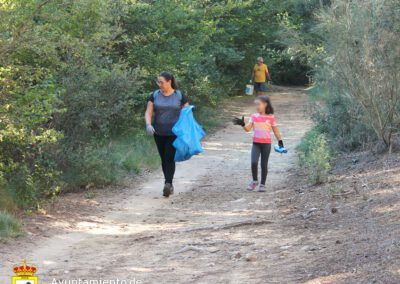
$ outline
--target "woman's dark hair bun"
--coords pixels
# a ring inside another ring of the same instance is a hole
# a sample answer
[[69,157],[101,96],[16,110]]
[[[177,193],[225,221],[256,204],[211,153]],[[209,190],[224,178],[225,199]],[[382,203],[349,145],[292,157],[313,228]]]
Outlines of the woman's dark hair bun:
[[177,85],[174,77],[173,74],[165,71],[164,71],[162,72],[161,72],[159,76],[164,78],[165,80],[170,81],[171,81],[171,84],[172,88],[176,90],[178,87]]

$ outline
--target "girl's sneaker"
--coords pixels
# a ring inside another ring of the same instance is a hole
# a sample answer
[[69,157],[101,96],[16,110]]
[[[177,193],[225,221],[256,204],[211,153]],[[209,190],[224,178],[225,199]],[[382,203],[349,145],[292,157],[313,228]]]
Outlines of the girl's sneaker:
[[254,191],[256,188],[258,184],[258,181],[251,181],[248,186],[247,189],[249,191]]
[[260,184],[258,190],[258,192],[266,192],[266,186],[262,184]]

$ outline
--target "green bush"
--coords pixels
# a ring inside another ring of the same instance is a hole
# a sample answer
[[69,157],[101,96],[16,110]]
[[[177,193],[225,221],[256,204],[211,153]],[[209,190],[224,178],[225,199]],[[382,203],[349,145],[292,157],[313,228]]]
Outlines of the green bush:
[[297,148],[299,152],[299,160],[300,166],[304,169],[308,176],[309,181],[313,184],[318,184],[322,183],[326,181],[330,170],[330,151],[328,143],[326,136],[319,131],[317,127],[307,132],[302,141]]
[[[337,120],[338,124],[351,129],[345,132],[354,131],[361,135],[355,134],[356,140],[361,140],[368,136],[375,136],[375,140],[379,140],[385,144],[390,152],[394,138],[400,131],[400,115],[397,111],[400,107],[399,70],[400,53],[399,48],[400,29],[398,24],[400,20],[399,5],[397,0],[356,0],[352,1],[334,0],[331,6],[318,13],[319,21],[318,31],[323,41],[323,50],[321,64],[318,69],[318,79],[321,85],[324,85],[335,98],[332,102],[327,101],[329,105],[340,104],[336,109],[344,111],[344,118],[341,117],[341,113],[327,118]],[[364,123],[367,128],[358,123],[355,119]],[[341,123],[345,118],[349,118],[347,122]],[[334,127],[334,131],[338,128]]]
[[350,152],[357,149],[370,147],[372,143],[377,140],[376,136],[372,128],[366,120],[360,105],[355,102],[350,98],[341,96],[339,91],[330,90],[317,86],[310,90],[310,95],[313,101],[312,102],[313,107],[311,111],[313,120],[320,132],[325,133],[329,141],[330,147],[336,151]]
[[59,111],[56,106],[60,101],[58,97],[60,91],[55,84],[55,80],[48,68],[38,68],[19,65],[0,66],[0,174],[2,181],[0,185],[1,191],[9,193],[17,204],[23,206],[35,206],[40,198],[59,189],[58,178],[58,171],[51,152],[63,134],[55,129],[47,128],[52,116],[57,115]]
[[137,133],[136,132],[100,143],[93,142],[72,151],[67,148],[64,153],[69,158],[62,158],[66,162],[62,177],[67,188],[73,188],[91,186],[103,186],[111,184],[116,184],[128,173],[137,173],[144,169],[152,169],[159,165],[159,158],[152,138],[145,136],[143,132]]
[[3,239],[20,235],[22,232],[21,225],[19,221],[14,216],[9,213],[5,212],[0,212],[0,239]]
[[1,175],[1,171],[0,174],[0,206],[1,210],[5,210],[9,212],[13,212],[16,208],[15,200],[14,200],[12,195],[10,191],[7,189],[6,184],[7,186],[7,182]]

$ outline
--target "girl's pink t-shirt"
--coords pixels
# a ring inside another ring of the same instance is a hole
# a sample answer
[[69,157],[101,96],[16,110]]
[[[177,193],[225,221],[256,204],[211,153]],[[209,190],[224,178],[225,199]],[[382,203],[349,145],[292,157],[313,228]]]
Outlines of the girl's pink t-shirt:
[[274,115],[260,115],[259,113],[255,113],[250,116],[249,123],[253,123],[253,142],[271,144],[272,142],[271,134],[272,126],[276,126],[276,121]]

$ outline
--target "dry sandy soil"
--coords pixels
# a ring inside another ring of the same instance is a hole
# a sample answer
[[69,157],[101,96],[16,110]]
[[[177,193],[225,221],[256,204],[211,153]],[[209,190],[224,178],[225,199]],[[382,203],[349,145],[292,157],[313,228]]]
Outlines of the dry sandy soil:
[[[141,179],[127,180],[126,186],[92,191],[91,193],[74,193],[63,195],[45,212],[26,219],[26,236],[0,244],[0,282],[9,284],[12,265],[24,258],[37,264],[40,283],[50,283],[54,280],[89,279],[104,279],[137,280],[131,283],[378,283],[400,283],[400,168],[399,155],[377,158],[366,152],[338,159],[329,182],[317,187],[308,185],[305,176],[296,168],[296,155],[294,149],[311,124],[304,111],[307,101],[304,91],[299,89],[280,88],[271,95],[286,146],[291,150],[287,155],[272,153],[266,193],[246,192],[245,188],[250,177],[250,159],[251,136],[228,122],[224,128],[207,138],[204,144],[205,153],[187,162],[178,165],[175,186],[175,195],[168,199],[161,197],[162,176],[160,170],[144,175]],[[253,112],[251,98],[236,101],[226,115],[248,115]]]

